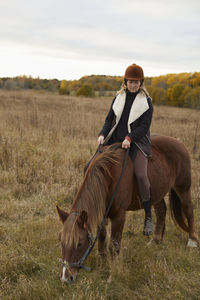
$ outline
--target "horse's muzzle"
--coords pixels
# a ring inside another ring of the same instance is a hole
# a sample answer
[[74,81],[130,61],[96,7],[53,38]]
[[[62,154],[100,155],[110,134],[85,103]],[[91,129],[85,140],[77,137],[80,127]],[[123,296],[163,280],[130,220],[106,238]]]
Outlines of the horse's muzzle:
[[[68,284],[73,283],[75,282],[77,277],[77,273],[74,274],[70,273],[67,272],[66,269],[63,268],[62,273],[61,280],[63,283],[67,283]],[[67,273],[69,274],[66,274]]]

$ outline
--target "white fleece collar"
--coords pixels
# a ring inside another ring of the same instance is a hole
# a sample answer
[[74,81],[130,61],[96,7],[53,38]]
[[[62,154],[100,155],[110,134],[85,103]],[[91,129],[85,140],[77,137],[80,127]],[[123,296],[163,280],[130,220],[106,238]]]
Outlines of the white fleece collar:
[[[149,109],[149,105],[147,99],[145,95],[141,93],[138,93],[132,105],[129,116],[128,123],[128,128],[129,134],[131,131],[130,124],[132,123],[140,117],[143,113]],[[112,107],[114,112],[116,116],[116,123],[118,123],[120,119],[124,108],[126,98],[126,94],[125,92],[123,93],[118,95],[115,100]]]

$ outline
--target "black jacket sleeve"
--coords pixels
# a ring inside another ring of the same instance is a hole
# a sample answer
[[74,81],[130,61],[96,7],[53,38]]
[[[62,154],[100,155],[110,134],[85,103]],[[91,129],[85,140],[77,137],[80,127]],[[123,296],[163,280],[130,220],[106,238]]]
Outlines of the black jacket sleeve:
[[148,103],[149,105],[149,109],[141,115],[137,121],[138,123],[136,128],[131,128],[131,133],[127,135],[130,137],[130,138],[132,142],[139,142],[147,133],[149,129],[151,124],[153,111],[153,107],[152,102],[150,98],[147,98]]
[[115,117],[114,111],[113,111],[112,107],[114,102],[116,98],[117,97],[115,97],[112,102],[111,107],[110,105],[110,109],[105,120],[105,122],[102,129],[101,130],[99,134],[100,135],[104,135],[104,137],[106,137],[111,129],[112,127],[113,121]]

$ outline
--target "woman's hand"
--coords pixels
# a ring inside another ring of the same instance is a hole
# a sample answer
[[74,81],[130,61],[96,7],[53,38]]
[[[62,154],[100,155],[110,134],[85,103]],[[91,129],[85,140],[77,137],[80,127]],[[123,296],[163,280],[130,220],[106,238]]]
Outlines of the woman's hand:
[[122,144],[122,148],[126,149],[130,148],[130,142],[125,138]]
[[98,138],[97,143],[98,141],[98,145],[105,143],[104,142],[104,136],[102,135],[101,134]]

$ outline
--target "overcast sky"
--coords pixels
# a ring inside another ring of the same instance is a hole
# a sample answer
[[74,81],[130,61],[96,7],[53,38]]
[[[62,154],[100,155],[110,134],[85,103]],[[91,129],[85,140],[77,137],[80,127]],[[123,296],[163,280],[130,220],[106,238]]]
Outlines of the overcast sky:
[[0,0],[0,77],[7,76],[30,75],[34,77],[66,79],[77,79],[85,75],[97,74],[116,75],[123,75],[126,67],[132,63],[136,63],[142,66],[146,76],[152,76],[170,73],[189,72],[200,71],[200,0],[82,0]]

